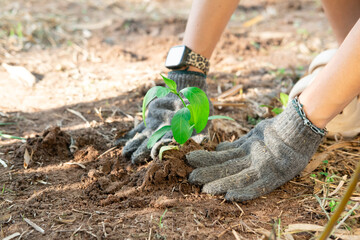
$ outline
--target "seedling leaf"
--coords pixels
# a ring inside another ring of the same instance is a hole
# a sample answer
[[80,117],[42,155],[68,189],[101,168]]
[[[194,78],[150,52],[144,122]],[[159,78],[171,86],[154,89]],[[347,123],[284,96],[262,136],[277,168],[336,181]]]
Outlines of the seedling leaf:
[[184,143],[191,137],[193,130],[189,122],[191,115],[190,110],[187,108],[183,108],[176,112],[171,121],[171,128],[174,138],[179,144],[183,144]]
[[189,121],[190,125],[194,125],[195,123],[193,109],[191,104],[189,104],[186,106],[189,110],[191,115],[191,117]]
[[166,85],[169,87],[171,91],[175,93],[176,91],[177,93],[177,83],[176,85],[175,81],[172,80],[162,75],[161,75]]
[[280,94],[280,101],[284,108],[285,107],[286,107],[288,102],[289,96],[286,94],[282,92]]
[[167,126],[164,126],[159,129],[154,133],[152,135],[149,139],[147,145],[147,147],[148,149],[152,148],[159,139],[164,136],[167,132],[171,130],[171,126],[169,125],[165,125]]
[[225,119],[235,121],[233,118],[227,116],[217,115],[212,115],[214,116],[210,116],[209,115],[208,120],[219,119]]
[[189,101],[191,106],[191,118],[193,122],[191,123],[195,123],[194,127],[197,133],[200,133],[206,126],[208,120],[209,112],[209,101],[204,91],[196,87],[187,87],[189,88],[185,88],[180,91]]
[[273,108],[271,111],[277,115],[283,112],[283,109],[281,108]]
[[171,90],[167,88],[160,86],[154,86],[156,87],[152,87],[146,94],[143,100],[142,113],[143,120],[146,127],[145,116],[146,108],[149,103],[156,97],[161,98],[167,95]]
[[164,217],[168,209],[166,208],[164,212],[160,218],[159,223],[159,227],[162,228],[163,226],[162,220]]
[[179,150],[179,147],[177,146],[170,145],[168,146],[162,146],[159,151],[159,159],[162,160],[163,154],[165,151],[172,150],[174,149]]

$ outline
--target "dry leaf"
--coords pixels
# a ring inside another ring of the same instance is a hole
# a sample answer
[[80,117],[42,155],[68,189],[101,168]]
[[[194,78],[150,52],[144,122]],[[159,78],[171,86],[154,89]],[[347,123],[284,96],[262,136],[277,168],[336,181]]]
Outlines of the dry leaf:
[[24,160],[24,168],[27,169],[31,160],[31,157],[27,149],[25,147]]
[[327,159],[329,156],[331,152],[332,151],[326,151],[321,153],[317,153],[313,156],[312,160],[313,159],[306,167],[301,173],[300,176],[302,177],[306,176],[315,170],[319,165],[323,163],[323,161]]

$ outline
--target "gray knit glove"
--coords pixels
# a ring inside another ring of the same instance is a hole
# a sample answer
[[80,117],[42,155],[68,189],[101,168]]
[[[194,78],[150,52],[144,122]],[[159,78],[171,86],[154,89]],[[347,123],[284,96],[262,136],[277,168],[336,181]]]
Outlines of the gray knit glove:
[[[121,144],[121,142],[127,142],[121,154],[129,159],[130,157],[133,164],[137,164],[145,162],[150,156],[154,157],[154,152],[159,145],[171,142],[173,137],[171,131],[164,135],[153,148],[153,151],[147,148],[148,138],[158,129],[165,125],[170,125],[171,120],[176,111],[184,107],[181,101],[175,94],[171,93],[165,97],[158,99],[156,99],[149,104],[148,113],[146,120],[146,128],[143,122],[137,126],[122,138],[117,140],[117,144]],[[168,77],[176,82],[178,91],[189,86],[193,87],[197,87],[201,89],[205,92],[207,87],[206,82],[206,76],[200,73],[187,71],[173,71],[168,74]]]
[[297,99],[294,99],[284,111],[273,119],[264,120],[246,135],[232,143],[226,142],[219,144],[216,152],[209,152],[201,150],[192,152],[187,155],[187,159],[190,165],[197,168],[189,175],[189,182],[199,185],[204,185],[202,189],[203,193],[216,194],[225,194],[225,199],[230,200],[241,201],[253,199],[270,192],[292,179],[304,169],[322,141],[324,130],[319,129],[312,125],[305,115]]

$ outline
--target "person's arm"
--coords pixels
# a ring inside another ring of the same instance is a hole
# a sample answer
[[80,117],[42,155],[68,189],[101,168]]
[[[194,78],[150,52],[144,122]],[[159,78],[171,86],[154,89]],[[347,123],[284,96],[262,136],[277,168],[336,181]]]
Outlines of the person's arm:
[[309,119],[318,127],[323,128],[339,113],[358,95],[360,94],[360,70],[359,66],[360,60],[360,21],[359,19],[343,42],[335,55],[314,80],[299,96],[300,102],[304,105],[304,109]]
[[360,0],[322,0],[322,4],[325,11],[326,16],[331,25],[332,29],[339,44],[340,45],[358,20],[360,16]]
[[310,85],[288,105],[282,113],[272,119],[263,120],[245,136],[231,143],[227,142],[218,144],[216,152],[198,151],[191,152],[187,156],[188,163],[196,168],[189,176],[189,182],[203,186],[202,191],[211,194],[224,194],[227,200],[243,201],[253,199],[268,193],[289,181],[301,172],[306,166],[318,147],[326,133],[325,126],[333,118],[353,99],[360,94],[360,70],[359,66],[360,58],[360,19],[355,25],[341,45],[336,54]]
[[[194,0],[186,28],[183,43],[194,52],[203,56],[209,59],[218,41],[239,1],[237,0],[229,0],[225,1],[219,0]],[[161,127],[169,124],[174,114],[183,104],[178,101],[169,94],[169,95],[161,99],[155,99],[149,106],[149,113],[146,120],[147,126],[142,123],[126,134],[123,138],[116,140],[115,145],[126,143],[122,151],[122,155],[131,159],[132,163],[138,164],[147,161],[150,157],[151,150],[147,148],[147,143],[150,136]],[[205,91],[205,93],[207,88],[205,72],[194,67],[190,67],[185,71],[171,71],[168,75],[169,78],[175,81],[179,90],[188,86],[197,87]],[[165,134],[156,145],[158,147],[161,143],[172,142],[172,134]],[[157,150],[154,146],[152,150]]]

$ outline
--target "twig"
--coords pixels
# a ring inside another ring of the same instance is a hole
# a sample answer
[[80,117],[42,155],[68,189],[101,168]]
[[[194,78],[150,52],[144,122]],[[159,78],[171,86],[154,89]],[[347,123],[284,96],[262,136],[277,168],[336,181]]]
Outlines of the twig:
[[344,175],[343,180],[341,180],[339,184],[333,192],[332,192],[327,196],[332,196],[338,192],[344,184],[347,179],[347,175]]
[[148,240],[151,240],[152,228],[151,229],[150,227]]
[[5,240],[10,240],[21,235],[19,232],[15,232],[17,233],[14,233],[2,239]]
[[74,209],[71,210],[78,213],[88,214],[86,215],[92,215],[92,213],[78,210]]
[[358,203],[356,203],[354,207],[348,212],[347,213],[339,223],[335,226],[334,230],[335,232],[337,228],[338,229],[346,220],[353,212],[354,211],[358,208],[360,204]]
[[244,212],[242,208],[235,202],[233,202],[239,209],[241,212],[240,216],[241,218],[244,214]]
[[241,239],[237,232],[233,229],[232,228],[232,232],[236,240],[241,240]]
[[37,231],[41,233],[41,234],[45,234],[45,233],[44,229],[43,229],[33,222],[27,218],[23,218],[25,222],[26,222]]
[[96,161],[97,160],[109,152],[116,148],[116,147],[117,146],[113,147],[107,150],[103,153],[98,156],[95,160]]
[[330,219],[330,217],[326,210],[324,208],[321,202],[321,200],[316,194],[315,197],[319,204],[321,208],[326,215],[328,219],[329,221]]
[[88,124],[89,124],[88,120],[79,112],[69,108],[65,110],[67,110],[67,111],[77,116],[87,123]]
[[104,237],[107,238],[108,234],[107,235],[106,230],[104,222],[102,222],[103,231],[104,233]]

